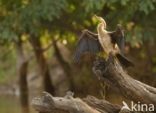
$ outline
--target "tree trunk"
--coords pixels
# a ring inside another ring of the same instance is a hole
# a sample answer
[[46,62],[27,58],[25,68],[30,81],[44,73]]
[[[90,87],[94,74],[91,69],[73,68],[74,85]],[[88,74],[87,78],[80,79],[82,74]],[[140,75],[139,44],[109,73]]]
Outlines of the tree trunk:
[[74,82],[72,75],[72,70],[69,64],[67,64],[69,63],[65,61],[61,54],[59,49],[57,45],[57,40],[56,42],[53,38],[52,42],[53,40],[53,46],[55,51],[55,55],[58,61],[63,69],[65,73],[68,78],[69,83],[70,87],[71,92],[72,91],[75,91],[75,87]]
[[39,66],[40,72],[43,78],[43,86],[44,90],[54,95],[55,93],[54,87],[52,82],[51,80],[49,68],[45,57],[43,53],[43,51],[41,43],[39,38],[35,37],[31,37],[30,40],[30,42],[34,50],[35,55],[37,60],[37,62]]
[[19,38],[19,41],[15,43],[16,47],[17,55],[17,67],[19,79],[20,95],[20,100],[22,109],[22,113],[29,113],[29,103],[28,88],[27,77],[28,61],[25,57],[23,48],[22,43],[22,42]]

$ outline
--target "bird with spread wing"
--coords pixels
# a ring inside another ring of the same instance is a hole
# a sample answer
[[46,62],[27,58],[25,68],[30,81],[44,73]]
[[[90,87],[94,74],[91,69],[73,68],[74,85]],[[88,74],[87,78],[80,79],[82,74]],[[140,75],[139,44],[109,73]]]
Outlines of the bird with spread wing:
[[105,57],[106,55],[106,57],[111,53],[115,56],[124,67],[134,66],[134,64],[124,56],[124,47],[125,43],[123,30],[122,29],[120,25],[117,25],[117,27],[115,31],[110,32],[106,30],[106,24],[105,20],[101,17],[95,16],[100,22],[97,27],[97,30],[98,34],[95,34],[87,30],[85,30],[83,31],[79,40],[77,46],[74,57],[75,62],[79,62],[81,58],[85,53],[89,53],[96,56],[101,55],[99,56]]

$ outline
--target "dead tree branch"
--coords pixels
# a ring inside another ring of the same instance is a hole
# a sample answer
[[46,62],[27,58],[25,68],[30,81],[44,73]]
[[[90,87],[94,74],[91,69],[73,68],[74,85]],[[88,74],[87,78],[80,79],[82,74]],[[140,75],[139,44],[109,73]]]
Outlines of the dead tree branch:
[[117,105],[112,104],[108,102],[105,100],[100,100],[94,97],[90,96],[89,96],[86,98],[82,99],[78,98],[74,98],[70,95],[69,94],[64,97],[54,97],[48,93],[44,92],[41,97],[37,97],[32,100],[32,105],[37,111],[41,112],[48,113],[52,112],[56,110],[66,111],[72,113],[122,113],[131,113],[131,112],[127,110],[129,112],[122,112],[126,109],[122,109],[122,107]]
[[136,102],[139,102],[148,104],[152,104],[156,105],[156,88],[150,86],[139,81],[134,79],[128,75],[126,71],[124,71],[124,70],[120,64],[116,59],[117,58],[113,57],[110,53],[110,55],[107,61],[102,59],[98,59],[94,64],[93,71],[98,77],[102,79],[107,83],[113,88],[114,88],[119,91],[125,97]]
[[42,96],[38,98],[34,98],[32,102],[33,107],[38,111],[43,112],[52,112],[54,110],[58,109],[68,111],[71,113],[83,113],[81,112],[86,113],[101,113],[96,110],[92,108],[80,99],[79,98],[67,97],[54,97],[47,93],[43,93],[43,95]]

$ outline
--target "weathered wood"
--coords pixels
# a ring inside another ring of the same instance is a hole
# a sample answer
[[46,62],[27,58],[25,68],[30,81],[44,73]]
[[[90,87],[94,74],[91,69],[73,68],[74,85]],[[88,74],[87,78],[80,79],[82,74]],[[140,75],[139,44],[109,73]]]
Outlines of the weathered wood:
[[[83,99],[77,98],[73,98],[72,96],[68,95],[67,95],[64,97],[54,97],[48,93],[44,92],[42,96],[39,97],[35,97],[32,101],[32,105],[35,109],[41,113],[47,113],[54,112],[56,110],[61,110],[66,111],[72,113],[119,113],[123,110],[121,106],[116,105],[112,104],[105,100],[100,100],[94,97],[91,96],[87,96],[89,97]],[[130,110],[129,113],[131,113]]]
[[85,102],[90,106],[98,111],[102,113],[106,113],[104,112],[109,113],[119,113],[119,111],[120,111],[122,107],[118,105],[112,104],[105,100],[101,100],[96,98],[92,96],[88,96],[82,100]]
[[[71,113],[100,113],[100,112],[92,108],[84,102],[79,98],[67,97],[54,97],[47,93],[42,93],[44,94],[40,97],[37,97],[32,100],[32,104],[34,108],[38,111],[43,112],[51,112],[56,109],[58,109],[68,111]],[[104,113],[106,113],[105,111]]]
[[94,64],[93,71],[99,78],[103,80],[111,86],[111,87],[116,89],[117,90],[125,97],[136,102],[139,102],[149,104],[154,104],[156,107],[156,88],[150,86],[139,81],[134,79],[128,75],[126,71],[124,71],[124,70],[120,64],[115,57],[110,54],[110,55],[108,59],[109,60],[97,59]]

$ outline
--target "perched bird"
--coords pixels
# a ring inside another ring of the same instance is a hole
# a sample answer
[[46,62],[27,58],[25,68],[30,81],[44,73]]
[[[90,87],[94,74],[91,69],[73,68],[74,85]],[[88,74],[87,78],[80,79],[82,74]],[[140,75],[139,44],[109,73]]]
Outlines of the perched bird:
[[107,31],[106,28],[106,23],[104,19],[96,16],[96,17],[100,22],[97,27],[97,30],[98,34],[95,34],[87,30],[85,30],[83,31],[79,41],[77,45],[77,47],[75,53],[74,60],[77,62],[79,62],[82,55],[86,54],[84,53],[89,53],[96,56],[99,54],[102,54],[99,56],[104,56],[102,57],[108,56],[110,52],[114,54],[123,66],[126,67],[133,66],[133,63],[127,59],[124,55],[124,42],[125,44],[124,38],[124,34],[122,30],[120,25],[118,25],[116,30],[112,32]]

